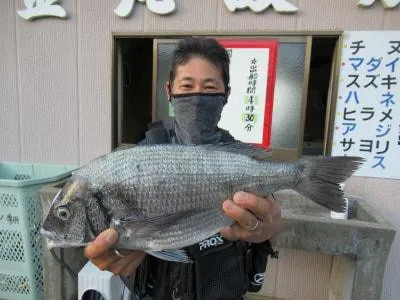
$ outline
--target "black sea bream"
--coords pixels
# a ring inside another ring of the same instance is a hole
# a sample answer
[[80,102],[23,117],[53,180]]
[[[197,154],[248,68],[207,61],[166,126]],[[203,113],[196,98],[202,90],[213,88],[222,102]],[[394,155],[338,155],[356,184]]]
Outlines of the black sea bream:
[[112,152],[96,159],[76,171],[53,201],[51,208],[43,224],[41,232],[56,246],[65,247],[82,246],[93,240],[100,232],[112,226],[120,233],[117,248],[140,249],[158,257],[174,261],[188,261],[189,259],[181,248],[201,241],[220,231],[222,227],[234,222],[222,212],[222,200],[231,199],[236,191],[244,191],[264,196],[283,189],[293,189],[323,206],[336,211],[342,211],[344,207],[343,192],[339,186],[362,164],[362,159],[357,157],[315,157],[303,158],[295,162],[281,162],[273,161],[264,150],[238,143],[231,144],[190,146],[180,145],[163,145],[137,146],[129,149]]

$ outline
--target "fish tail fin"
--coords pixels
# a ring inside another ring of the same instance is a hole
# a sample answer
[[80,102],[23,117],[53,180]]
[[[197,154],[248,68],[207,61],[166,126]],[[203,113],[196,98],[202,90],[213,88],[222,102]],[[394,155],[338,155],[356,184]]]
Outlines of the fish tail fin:
[[299,166],[300,178],[295,190],[319,204],[333,211],[342,212],[345,210],[345,206],[344,193],[340,185],[342,183],[348,178],[361,166],[364,161],[364,159],[360,157],[340,156],[334,157],[324,157],[307,157],[299,160]]

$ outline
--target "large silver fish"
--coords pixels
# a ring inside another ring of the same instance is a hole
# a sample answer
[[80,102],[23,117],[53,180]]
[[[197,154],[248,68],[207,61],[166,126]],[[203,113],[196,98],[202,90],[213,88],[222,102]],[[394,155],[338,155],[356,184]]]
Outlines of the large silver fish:
[[96,159],[77,170],[55,198],[41,229],[42,234],[52,241],[53,246],[63,247],[82,246],[93,240],[100,232],[112,226],[120,233],[117,248],[139,249],[166,260],[186,262],[190,260],[181,248],[201,241],[220,231],[222,227],[234,222],[222,212],[222,201],[231,198],[236,191],[245,191],[264,196],[282,189],[293,189],[323,206],[336,211],[342,211],[344,207],[343,192],[339,185],[350,176],[360,165],[363,159],[356,157],[316,157],[304,158],[294,162],[279,162],[267,159],[269,152],[240,143],[232,143],[221,145],[203,145],[199,146],[165,145],[138,146],[128,149],[109,153]]

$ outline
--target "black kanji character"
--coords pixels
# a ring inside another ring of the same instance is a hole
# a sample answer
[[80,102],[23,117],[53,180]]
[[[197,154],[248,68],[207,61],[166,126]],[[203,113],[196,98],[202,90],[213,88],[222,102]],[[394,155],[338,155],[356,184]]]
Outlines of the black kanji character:
[[372,85],[376,88],[378,88],[378,87],[375,83],[375,81],[378,75],[366,75],[367,78],[372,78],[372,80],[365,85],[364,84],[364,88],[366,88],[370,86],[371,85]]
[[352,46],[351,44],[350,49],[356,49],[351,53],[354,55],[358,53],[360,49],[365,48],[365,45],[361,45],[365,42],[362,40],[358,41],[356,41],[352,42]]
[[255,87],[257,83],[257,80],[249,80],[248,82],[248,86],[252,86]]
[[346,152],[350,150],[353,144],[354,145],[355,143],[351,137],[348,141],[346,138],[342,138],[344,139],[339,143],[342,144],[344,149],[342,150]]
[[345,86],[347,87],[351,87],[349,86],[356,85],[359,89],[360,85],[357,82],[357,81],[359,77],[359,75],[355,74],[349,74],[348,77],[350,78],[354,78],[354,80],[347,85]]
[[357,120],[355,118],[347,117],[347,115],[350,115],[356,113],[356,110],[351,111],[347,111],[347,107],[345,107],[344,110],[344,114],[343,119],[347,121],[353,121]]
[[382,111],[384,112],[382,112],[383,116],[383,118],[379,120],[381,122],[386,121],[384,120],[388,119],[392,120],[393,119],[391,115],[392,111],[392,109],[388,109],[390,110],[387,112]]
[[[382,154],[386,153],[389,149],[389,141],[386,141],[386,145],[384,150],[380,151],[376,151],[376,154]],[[378,139],[376,142],[376,150],[380,149],[379,148],[380,142]]]
[[20,223],[19,222],[18,216],[13,216],[9,213],[6,218],[6,219],[9,223],[11,225]]
[[255,87],[248,87],[247,89],[247,93],[250,94],[254,94],[255,92]]
[[387,76],[382,78],[382,86],[388,86],[386,87],[390,90],[392,85],[397,85],[396,77],[392,77],[390,74],[388,75]]
[[400,54],[400,41],[389,41],[389,44],[391,44],[391,51],[388,52],[389,55],[394,53],[396,52]]
[[250,105],[246,106],[246,111],[249,111],[251,114],[254,110],[254,106],[253,105]]
[[248,123],[249,124],[246,124],[244,128],[247,129],[245,130],[249,132],[253,129],[252,128],[256,127],[252,124]]
[[361,119],[364,121],[365,121],[369,120],[373,118],[375,111],[374,113],[374,108],[372,107],[363,107],[361,111],[361,114],[365,114],[369,115],[368,117]]
[[362,152],[372,152],[372,150],[373,140],[366,140],[362,139],[361,141],[360,139],[360,147],[359,151]]

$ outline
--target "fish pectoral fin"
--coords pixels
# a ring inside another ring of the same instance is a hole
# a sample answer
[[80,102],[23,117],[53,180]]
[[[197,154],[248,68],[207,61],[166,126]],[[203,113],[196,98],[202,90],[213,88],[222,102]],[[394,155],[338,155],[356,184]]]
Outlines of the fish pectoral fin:
[[151,251],[145,251],[149,254],[157,258],[168,261],[175,262],[188,263],[192,263],[192,261],[185,250],[183,249],[177,249],[175,250],[171,250]]
[[153,217],[147,218],[139,218],[132,216],[133,217],[128,216],[119,220],[119,226],[126,228],[128,228],[134,232],[134,237],[145,236],[150,235],[155,232],[161,232],[172,226],[176,224],[181,220],[189,217],[200,212],[205,211],[204,209],[193,209],[191,210],[179,211],[174,213],[161,215]]
[[231,152],[232,153],[245,155],[256,159],[263,160],[272,159],[272,151],[249,144],[244,143],[239,141],[238,141],[233,142],[221,143],[210,145],[206,145],[206,147],[212,150],[221,151]]

